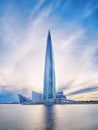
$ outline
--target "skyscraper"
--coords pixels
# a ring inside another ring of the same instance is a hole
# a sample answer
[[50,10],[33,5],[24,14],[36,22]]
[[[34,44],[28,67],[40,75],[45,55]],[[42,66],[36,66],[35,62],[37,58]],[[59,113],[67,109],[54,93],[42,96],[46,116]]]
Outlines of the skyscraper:
[[63,92],[57,92],[56,94],[56,90],[55,86],[56,88],[55,79],[55,69],[54,62],[53,51],[51,37],[50,30],[48,33],[47,41],[46,52],[45,63],[44,78],[44,83],[43,88],[44,86],[43,93],[44,94],[42,94],[38,92],[32,91],[32,99],[30,99],[22,95],[18,94],[20,103],[23,104],[31,104],[29,105],[34,104],[43,103],[47,105],[48,104],[60,104],[62,103],[63,104],[67,102],[65,101],[69,102],[69,100],[67,100],[65,94],[64,96]]
[[54,62],[53,51],[51,38],[50,29],[48,33],[47,43],[46,52],[45,63],[44,78],[44,89],[43,96],[44,100],[49,100],[47,99],[55,98],[56,94],[55,85],[55,71]]

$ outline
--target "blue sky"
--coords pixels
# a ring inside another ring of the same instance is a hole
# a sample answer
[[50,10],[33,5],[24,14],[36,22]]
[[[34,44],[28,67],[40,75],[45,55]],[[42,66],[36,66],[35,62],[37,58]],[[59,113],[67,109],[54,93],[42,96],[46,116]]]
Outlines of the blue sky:
[[6,101],[12,101],[16,99],[18,93],[24,94],[30,97],[32,89],[33,90],[41,92],[43,91],[44,61],[45,57],[46,42],[48,30],[50,29],[52,38],[53,46],[55,61],[56,81],[56,85],[57,91],[63,90],[66,95],[71,99],[80,100],[98,100],[98,0],[9,0],[11,1],[5,0],[0,0],[0,102]]

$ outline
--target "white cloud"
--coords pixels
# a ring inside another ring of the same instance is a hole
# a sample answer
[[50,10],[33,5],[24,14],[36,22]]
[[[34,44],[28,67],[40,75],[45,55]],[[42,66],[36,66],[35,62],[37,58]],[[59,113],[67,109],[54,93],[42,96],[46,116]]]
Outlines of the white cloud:
[[[76,22],[71,22],[59,23],[58,19],[55,15],[51,17],[52,9],[53,5],[51,4],[36,15],[36,11],[41,7],[44,1],[40,1],[40,3],[32,10],[28,19],[28,23],[24,25],[20,26],[24,19],[21,18],[20,15],[16,15],[12,12],[10,18],[8,13],[5,13],[2,17],[1,22],[2,28],[0,32],[0,37],[2,37],[1,44],[2,47],[0,53],[0,62],[2,62],[0,65],[0,85],[4,85],[9,87],[6,88],[12,89],[9,85],[13,85],[13,87],[12,88],[17,89],[23,89],[25,86],[29,90],[33,89],[38,91],[42,91],[43,89],[44,62],[45,56],[45,51],[47,35],[49,29],[51,29],[52,38],[55,61],[56,75],[56,79],[57,89],[59,89],[63,86],[69,85],[67,87],[65,91],[66,94],[77,90],[81,88],[89,87],[90,86],[96,85],[98,84],[97,79],[93,81],[93,80],[94,79],[98,77],[98,73],[95,68],[96,64],[94,64],[93,60],[95,53],[95,52],[98,47],[96,43],[97,39],[94,40],[94,42],[90,40],[86,33],[87,31]],[[70,84],[68,85],[68,84],[70,81],[74,81]],[[55,8],[57,8],[59,3],[58,2]],[[88,81],[92,81],[93,82],[91,82],[87,84]],[[62,28],[60,28],[60,27],[62,23]],[[12,11],[12,7],[11,10]]]

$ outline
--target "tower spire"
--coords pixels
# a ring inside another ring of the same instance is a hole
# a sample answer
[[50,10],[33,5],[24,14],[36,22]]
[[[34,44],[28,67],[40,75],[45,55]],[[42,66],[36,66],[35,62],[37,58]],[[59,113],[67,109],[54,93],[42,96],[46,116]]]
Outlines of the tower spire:
[[48,40],[52,40],[51,39],[50,29],[48,32]]

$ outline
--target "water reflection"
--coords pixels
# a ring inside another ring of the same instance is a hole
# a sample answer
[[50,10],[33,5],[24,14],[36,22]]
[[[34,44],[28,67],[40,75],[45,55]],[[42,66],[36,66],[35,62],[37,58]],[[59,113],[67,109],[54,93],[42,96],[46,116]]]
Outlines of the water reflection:
[[44,117],[43,115],[44,119],[44,129],[42,130],[55,130],[55,124],[56,120],[55,115],[55,106],[53,105],[51,106],[44,106]]
[[98,105],[55,105],[51,106],[37,105],[26,105],[28,106],[22,105],[0,105],[0,130],[98,130]]

